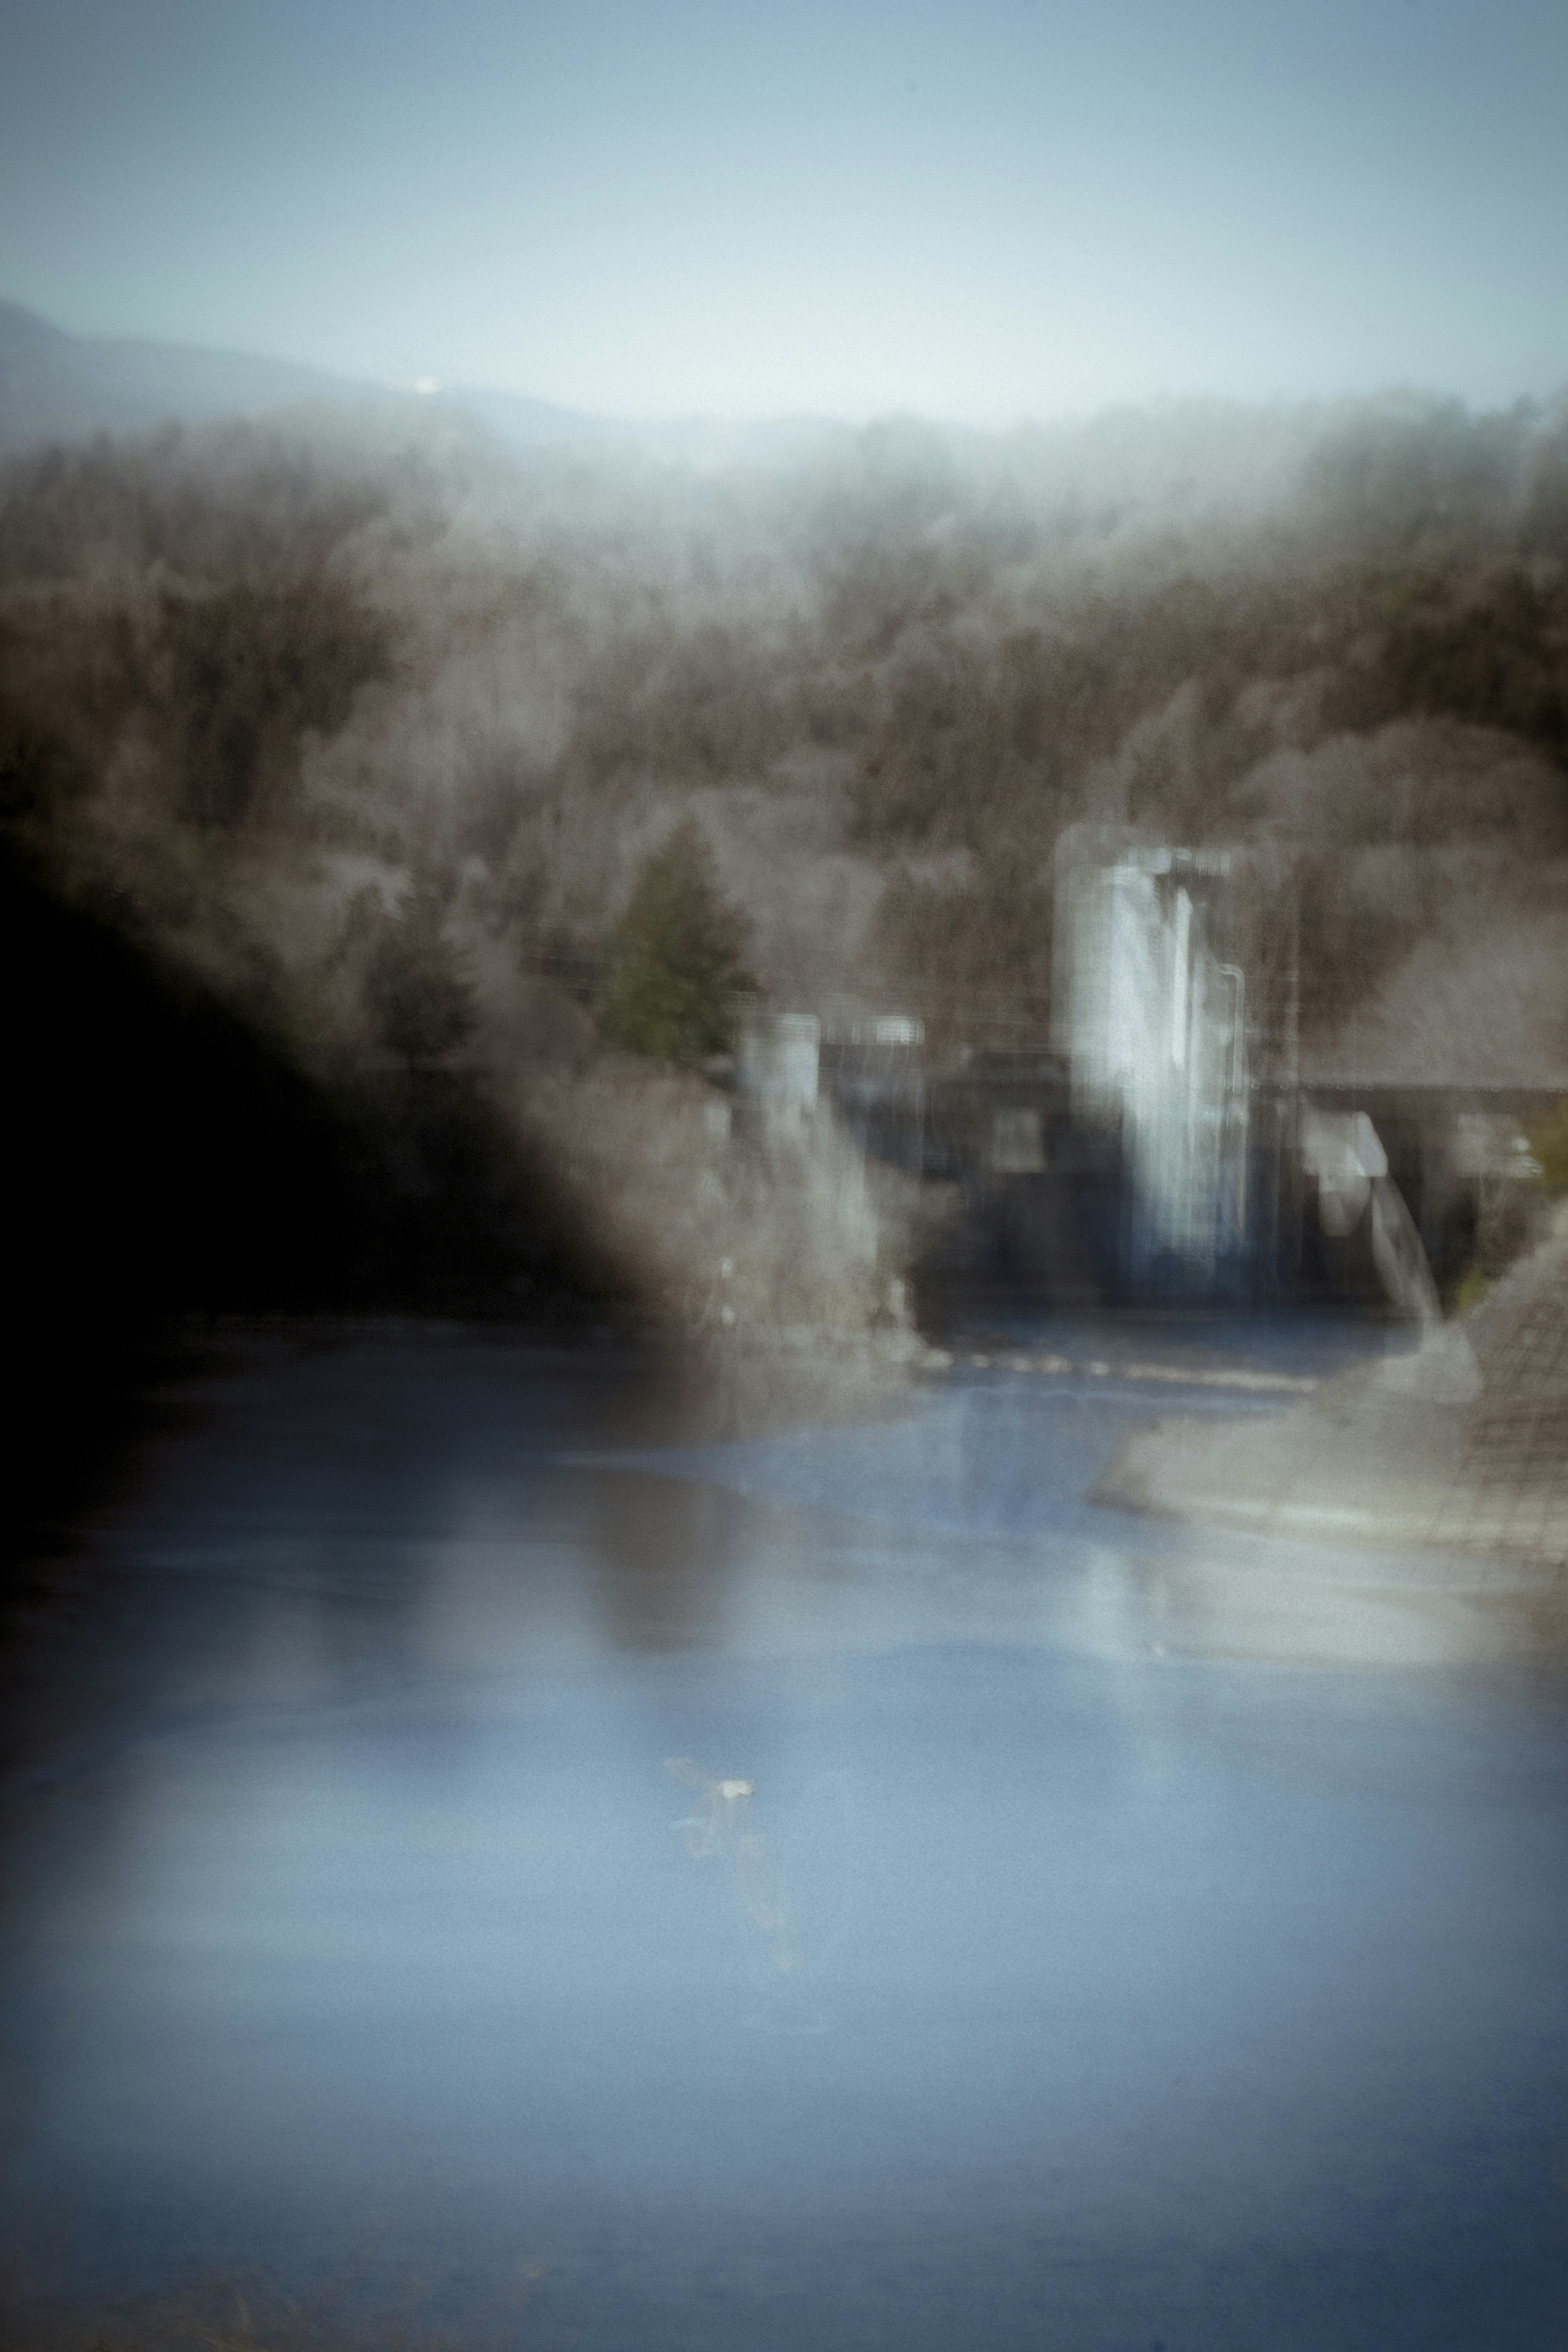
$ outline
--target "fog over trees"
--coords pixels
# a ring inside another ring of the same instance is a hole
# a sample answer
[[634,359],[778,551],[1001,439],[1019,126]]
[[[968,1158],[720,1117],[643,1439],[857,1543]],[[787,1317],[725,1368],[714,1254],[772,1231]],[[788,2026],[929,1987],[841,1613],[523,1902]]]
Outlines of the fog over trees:
[[1414,400],[1306,413],[1184,409],[993,437],[902,422],[824,435],[768,467],[700,473],[606,446],[510,457],[460,418],[322,411],[45,452],[11,463],[0,510],[0,773],[9,850],[37,887],[206,990],[314,1086],[350,1090],[438,1063],[479,1098],[501,1067],[509,1103],[604,1077],[628,1047],[689,1062],[725,1036],[634,1019],[627,909],[672,841],[684,841],[730,930],[721,962],[780,1010],[847,1003],[922,1013],[934,1049],[1044,1033],[1049,1017],[1053,850],[1066,825],[1088,821],[1246,851],[1263,1009],[1299,938],[1304,1044],[1330,1064],[1350,1033],[1390,1077],[1504,1072],[1551,1080],[1568,1067],[1568,415],[1523,404],[1497,416]]

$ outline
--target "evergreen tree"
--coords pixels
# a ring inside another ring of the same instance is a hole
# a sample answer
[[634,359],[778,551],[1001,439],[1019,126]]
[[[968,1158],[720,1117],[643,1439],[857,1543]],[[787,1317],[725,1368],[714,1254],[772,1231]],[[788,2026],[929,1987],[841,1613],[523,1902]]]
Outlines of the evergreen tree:
[[710,852],[699,828],[688,820],[646,862],[616,933],[597,1010],[598,1029],[608,1042],[650,1057],[691,1066],[732,1049],[739,994],[752,985],[742,964],[742,920],[720,895]]

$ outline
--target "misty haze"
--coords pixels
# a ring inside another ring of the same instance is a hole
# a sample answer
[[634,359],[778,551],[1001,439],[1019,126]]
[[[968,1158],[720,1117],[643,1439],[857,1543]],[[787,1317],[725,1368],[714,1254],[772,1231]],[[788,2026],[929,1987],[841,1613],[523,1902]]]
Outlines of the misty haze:
[[1558,2346],[1568,2312],[1568,414],[1560,399],[1174,400],[1037,425],[642,420],[64,331],[0,305],[0,777],[13,1077],[12,1452],[7,1522],[5,2342],[21,2347],[411,2345],[1318,2352]]

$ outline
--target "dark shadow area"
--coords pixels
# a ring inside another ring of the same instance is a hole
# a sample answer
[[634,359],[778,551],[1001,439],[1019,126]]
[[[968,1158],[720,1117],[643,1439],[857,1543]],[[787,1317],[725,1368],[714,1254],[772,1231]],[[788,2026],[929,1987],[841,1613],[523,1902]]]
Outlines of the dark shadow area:
[[89,912],[63,904],[12,850],[0,858],[0,950],[11,1021],[12,1241],[6,1286],[14,1373],[8,1489],[0,1530],[14,1597],[18,1561],[49,1550],[48,1528],[65,1509],[79,1523],[154,1407],[150,1391],[210,1337],[213,1317],[394,1312],[524,1319],[549,1329],[577,1329],[615,1289],[552,1181],[461,1073],[405,1067],[350,1076],[328,1088],[291,1066],[282,1046]]

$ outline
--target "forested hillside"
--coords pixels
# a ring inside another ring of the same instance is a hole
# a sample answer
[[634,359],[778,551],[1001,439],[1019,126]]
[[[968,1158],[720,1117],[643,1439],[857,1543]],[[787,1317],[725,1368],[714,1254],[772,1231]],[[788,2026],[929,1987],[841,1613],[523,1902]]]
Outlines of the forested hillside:
[[[452,418],[331,412],[44,453],[11,466],[0,513],[0,766],[10,856],[47,896],[209,994],[285,1067],[384,1136],[413,1196],[440,1193],[421,1084],[460,1088],[575,1214],[623,1145],[609,1104],[640,1086],[637,1019],[603,1019],[622,919],[650,859],[686,824],[727,930],[729,969],[781,1008],[846,1002],[922,1011],[934,1049],[1044,1031],[1049,1013],[1053,850],[1064,826],[1087,820],[1247,851],[1263,1016],[1298,937],[1307,1047],[1331,1060],[1352,1024],[1367,1052],[1556,1076],[1568,1064],[1568,418],[1522,405],[1500,416],[1414,402],[1321,413],[1184,411],[988,438],[897,423],[834,435],[772,468],[698,475],[627,453],[550,450],[519,462]],[[637,1286],[639,1247],[590,1210],[610,1283]]]

